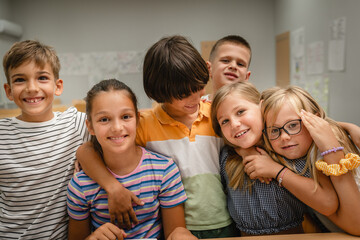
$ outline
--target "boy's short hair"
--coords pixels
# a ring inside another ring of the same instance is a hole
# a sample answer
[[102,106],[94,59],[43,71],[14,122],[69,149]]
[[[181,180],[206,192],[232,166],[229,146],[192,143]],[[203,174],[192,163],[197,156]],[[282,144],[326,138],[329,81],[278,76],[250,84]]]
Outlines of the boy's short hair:
[[187,39],[181,36],[175,35],[176,36],[165,37],[156,42],[147,52],[144,60],[143,71],[143,81],[144,89],[148,97],[159,103],[170,102],[175,98],[180,100],[189,96],[193,93],[203,89],[209,80],[209,74],[206,63],[197,50],[189,43]]
[[9,70],[18,67],[22,64],[28,61],[34,61],[37,66],[43,67],[47,63],[49,63],[52,69],[55,79],[59,79],[60,63],[59,59],[55,51],[52,47],[45,45],[35,40],[24,40],[26,41],[16,42],[4,56],[3,59],[3,64],[4,72],[6,76],[8,85],[10,82]]
[[228,35],[218,40],[212,48],[210,54],[209,58],[210,62],[213,61],[216,55],[216,51],[217,51],[219,47],[225,43],[231,43],[237,45],[241,45],[249,49],[250,55],[249,64],[250,66],[251,56],[251,49],[250,45],[247,40],[240,36],[236,35]]

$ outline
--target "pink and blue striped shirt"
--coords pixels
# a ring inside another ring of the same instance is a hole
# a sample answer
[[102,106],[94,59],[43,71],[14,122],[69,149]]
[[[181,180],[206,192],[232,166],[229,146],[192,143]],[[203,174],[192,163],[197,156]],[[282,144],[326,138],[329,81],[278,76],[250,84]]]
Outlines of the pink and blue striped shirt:
[[[145,203],[143,206],[134,205],[133,207],[139,222],[137,225],[133,225],[130,230],[124,229],[128,236],[127,239],[136,238],[158,238],[162,232],[162,227],[159,208],[170,208],[178,205],[186,201],[186,196],[178,169],[173,160],[162,155],[142,148],[143,155],[136,169],[128,175],[122,176],[112,173],[121,184],[131,191],[141,200]],[[91,216],[91,221],[93,230],[99,227],[106,222],[110,222],[110,218],[108,208],[108,197],[106,191],[102,188],[82,171],[74,175],[69,183],[68,188],[67,203],[69,216],[76,220],[84,220]]]

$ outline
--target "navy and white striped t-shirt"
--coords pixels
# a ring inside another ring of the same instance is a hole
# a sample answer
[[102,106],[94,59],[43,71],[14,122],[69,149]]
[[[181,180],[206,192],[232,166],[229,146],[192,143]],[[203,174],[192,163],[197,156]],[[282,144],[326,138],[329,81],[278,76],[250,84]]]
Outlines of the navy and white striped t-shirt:
[[56,112],[52,120],[38,123],[24,122],[14,118],[0,119],[0,237],[8,239],[66,239],[68,218],[66,208],[66,187],[73,173],[76,148],[89,138],[85,123],[86,115],[79,112],[74,108],[70,108],[64,112]]

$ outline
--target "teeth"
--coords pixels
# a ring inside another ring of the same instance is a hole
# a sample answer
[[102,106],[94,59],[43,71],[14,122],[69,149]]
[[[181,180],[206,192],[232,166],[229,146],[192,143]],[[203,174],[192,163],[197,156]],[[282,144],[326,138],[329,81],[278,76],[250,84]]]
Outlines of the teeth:
[[122,137],[110,137],[111,140],[118,140],[124,138]]
[[236,138],[241,136],[248,132],[248,130],[244,131],[240,133],[235,136]]
[[26,99],[27,102],[32,103],[36,103],[40,101],[41,99],[42,98],[38,98],[34,99]]

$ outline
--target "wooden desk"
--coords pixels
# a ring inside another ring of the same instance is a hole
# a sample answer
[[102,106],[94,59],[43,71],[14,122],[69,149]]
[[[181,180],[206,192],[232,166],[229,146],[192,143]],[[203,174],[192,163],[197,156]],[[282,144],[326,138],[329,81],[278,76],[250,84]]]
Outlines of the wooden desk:
[[209,240],[342,240],[355,239],[359,240],[360,238],[360,237],[357,237],[343,233],[309,233],[307,234],[301,234],[279,235],[275,235],[253,236],[240,237],[232,238],[226,238],[206,239]]

